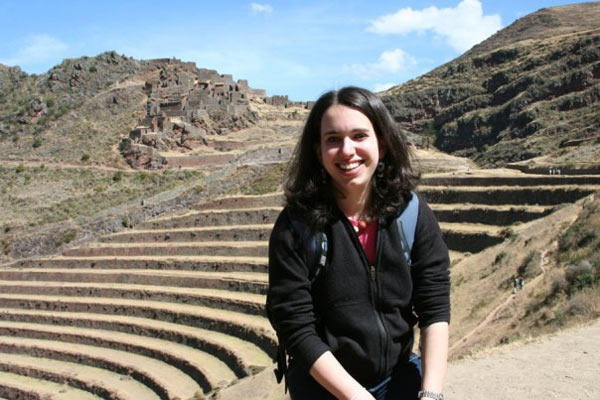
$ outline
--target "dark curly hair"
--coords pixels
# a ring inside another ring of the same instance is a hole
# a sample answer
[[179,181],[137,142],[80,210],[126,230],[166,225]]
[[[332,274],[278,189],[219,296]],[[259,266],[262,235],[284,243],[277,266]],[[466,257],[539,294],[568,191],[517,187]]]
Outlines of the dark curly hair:
[[318,99],[310,112],[299,141],[295,149],[284,180],[284,192],[287,205],[297,210],[307,217],[308,224],[314,229],[322,230],[338,212],[331,180],[318,159],[316,149],[321,137],[321,122],[323,115],[330,106],[338,104],[353,108],[363,113],[371,122],[379,141],[386,150],[383,160],[384,167],[382,172],[375,173],[372,180],[372,190],[368,213],[383,223],[394,217],[410,197],[410,191],[415,188],[420,175],[411,166],[411,153],[405,136],[396,125],[382,101],[374,94],[368,90],[356,87],[345,87],[339,90],[327,92]]

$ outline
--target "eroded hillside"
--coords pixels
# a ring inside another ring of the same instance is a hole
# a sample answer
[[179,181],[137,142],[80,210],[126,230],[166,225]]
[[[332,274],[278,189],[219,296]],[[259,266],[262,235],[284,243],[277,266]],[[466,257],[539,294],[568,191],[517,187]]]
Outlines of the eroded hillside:
[[551,154],[549,165],[578,166],[597,165],[600,152],[600,28],[597,22],[600,18],[600,3],[594,2],[541,10],[523,18],[491,37],[460,57],[414,80],[386,91],[382,95],[395,118],[408,130],[421,133],[423,142],[435,143],[440,150],[469,157],[484,166],[501,166],[509,163]]

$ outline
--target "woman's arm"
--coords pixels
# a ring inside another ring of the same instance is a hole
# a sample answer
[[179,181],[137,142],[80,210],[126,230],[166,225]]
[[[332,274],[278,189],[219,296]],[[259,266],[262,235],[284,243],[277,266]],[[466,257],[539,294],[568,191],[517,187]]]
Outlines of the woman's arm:
[[432,211],[427,205],[425,201],[420,201],[420,211],[412,256],[413,264],[411,268],[413,280],[413,301],[421,329],[421,357],[423,370],[422,383],[422,390],[441,394],[446,371],[448,351],[448,323],[450,319],[450,294],[449,261],[448,250],[443,240],[439,226]]
[[327,351],[318,358],[311,367],[309,372],[314,379],[338,399],[351,400],[374,400],[373,396],[363,387],[347,372],[330,351]]
[[438,322],[430,325],[423,329],[421,333],[421,354],[423,375],[422,378],[422,390],[439,393],[441,394],[446,373],[448,350],[448,339],[449,331],[447,322]]

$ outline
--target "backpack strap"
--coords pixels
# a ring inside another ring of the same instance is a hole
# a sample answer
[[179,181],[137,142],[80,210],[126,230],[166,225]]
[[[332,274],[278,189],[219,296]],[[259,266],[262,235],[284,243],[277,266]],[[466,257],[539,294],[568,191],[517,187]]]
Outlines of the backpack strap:
[[291,226],[298,236],[304,250],[305,260],[306,264],[309,269],[309,279],[312,286],[326,266],[327,262],[328,241],[327,236],[324,232],[313,232],[304,221],[303,221],[290,215]]
[[411,258],[411,254],[415,236],[419,206],[419,200],[417,195],[411,190],[411,198],[405,208],[395,220],[400,237],[402,254],[408,267],[410,267],[412,263]]

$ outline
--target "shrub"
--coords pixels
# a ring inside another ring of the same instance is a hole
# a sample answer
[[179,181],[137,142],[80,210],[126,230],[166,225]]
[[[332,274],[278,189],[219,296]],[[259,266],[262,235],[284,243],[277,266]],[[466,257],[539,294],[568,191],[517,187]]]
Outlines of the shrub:
[[493,263],[494,264],[498,264],[502,262],[508,255],[506,252],[502,251],[496,257]]
[[123,176],[123,172],[121,171],[117,171],[113,176],[112,178],[113,182],[119,182],[121,181]]
[[15,170],[16,173],[20,173],[24,172],[25,168],[23,164],[22,163],[18,165]]
[[569,265],[565,273],[565,278],[569,285],[569,294],[571,294],[576,290],[581,290],[586,287],[591,287],[594,283],[598,283],[598,278],[597,274],[594,274],[594,269],[592,265],[586,260],[584,260],[577,265]]
[[90,157],[91,156],[87,153],[83,153],[85,154],[82,154],[81,158],[81,162],[85,162],[89,161]]
[[33,148],[37,148],[41,146],[42,145],[42,141],[41,138],[37,137],[33,139],[32,146]]
[[97,72],[97,69],[95,65],[91,65],[93,66],[90,66],[88,70],[90,73],[94,73]]
[[518,274],[523,276],[529,278],[539,275],[541,271],[539,267],[541,260],[541,255],[539,251],[531,251],[527,256],[521,265],[517,269]]
[[69,243],[74,240],[76,236],[76,232],[72,230],[65,232],[63,236],[58,238],[55,244],[56,247],[60,247],[61,245]]
[[52,98],[50,98],[46,100],[46,106],[49,108],[51,108],[55,106],[55,100]]

